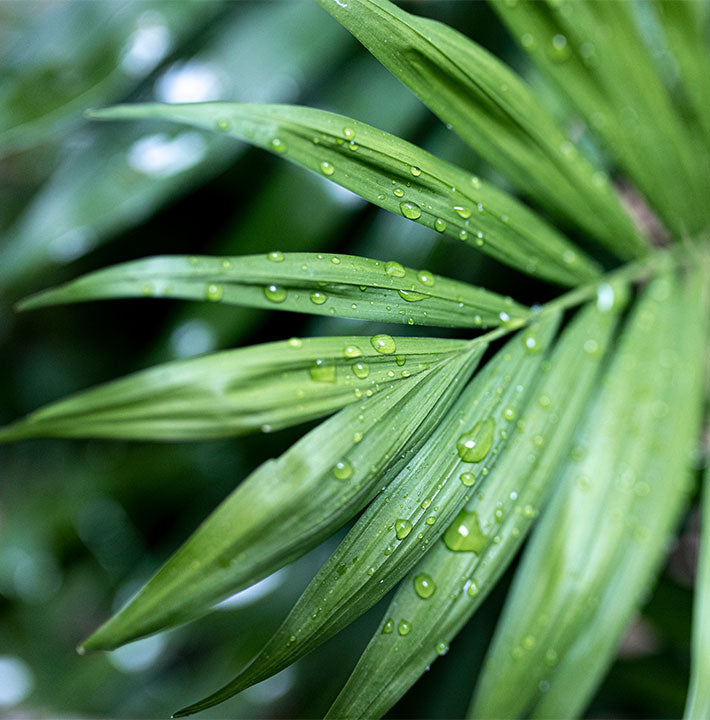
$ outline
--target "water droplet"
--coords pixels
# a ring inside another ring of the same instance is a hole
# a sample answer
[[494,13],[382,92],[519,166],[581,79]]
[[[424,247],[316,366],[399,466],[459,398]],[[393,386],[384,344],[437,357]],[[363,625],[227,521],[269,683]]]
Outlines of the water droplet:
[[355,137],[355,131],[352,129],[348,127],[344,127],[343,130],[343,134],[346,140],[353,140]]
[[326,364],[326,361],[319,359],[315,361],[315,365],[309,369],[310,376],[315,382],[336,383],[336,367],[332,364]]
[[312,291],[310,294],[310,299],[314,304],[319,305],[325,303],[327,299],[327,295],[325,293],[318,291]]
[[397,628],[399,635],[403,636],[408,634],[411,629],[411,625],[409,621],[405,620],[401,620],[399,623]]
[[467,487],[470,487],[474,485],[476,480],[475,476],[469,472],[464,472],[459,476],[462,484]]
[[601,283],[597,288],[597,307],[599,311],[604,312],[611,310],[614,306],[615,298],[614,289],[607,283]]
[[530,33],[525,33],[521,36],[520,41],[522,46],[527,49],[532,49],[535,44],[535,40],[534,36]]
[[329,176],[333,174],[335,169],[333,164],[327,161],[321,161],[320,164],[320,169],[324,175]]
[[540,352],[542,348],[539,339],[533,330],[529,328],[522,334],[522,341],[527,352],[531,354],[536,354]]
[[279,251],[270,251],[267,256],[268,259],[274,262],[282,262],[284,259],[284,254]]
[[394,526],[395,532],[397,539],[401,540],[407,537],[412,530],[413,526],[410,520],[401,518],[396,520]]
[[471,216],[471,210],[464,206],[460,206],[458,205],[453,207],[454,211],[461,217],[465,220]]
[[288,340],[288,345],[292,348],[298,348],[302,347],[303,343],[303,341],[299,338],[293,337]]
[[477,582],[473,580],[471,580],[468,586],[467,593],[468,597],[474,597],[478,595],[479,589]]
[[559,34],[555,34],[551,40],[549,51],[550,58],[556,62],[563,62],[570,58],[571,52],[566,36]]
[[592,355],[598,353],[599,349],[599,345],[597,341],[593,339],[589,339],[585,341],[583,347],[585,352]]
[[426,270],[420,270],[417,275],[419,282],[425,285],[430,287],[434,285],[435,279],[433,275],[430,271]]
[[387,275],[394,277],[405,277],[405,270],[403,266],[399,263],[395,261],[390,261],[385,264],[385,271]]
[[472,176],[471,181],[471,182],[474,187],[479,188],[481,184],[480,179],[476,176]]
[[503,415],[505,419],[510,421],[511,420],[515,419],[516,414],[514,408],[510,407],[506,407],[503,412]]
[[340,264],[341,260],[336,256],[335,256],[331,258],[331,262],[334,264]]
[[[148,297],[152,296],[154,291],[153,285],[150,283],[146,283],[141,287],[141,292],[143,296]],[[217,287],[215,286],[208,286],[207,295],[208,299],[210,299],[209,292],[209,287]]]
[[404,196],[404,192],[401,188],[397,187],[393,189],[393,192],[395,196],[400,198]]
[[420,598],[427,599],[431,597],[436,590],[436,585],[432,578],[426,573],[419,573],[414,577],[413,582],[415,591]]
[[363,436],[364,435],[360,432],[355,432],[352,439],[353,443],[358,443],[362,440]]
[[392,634],[394,627],[394,621],[391,617],[386,620],[383,626],[382,630],[382,634]]
[[445,643],[443,642],[439,642],[436,647],[437,654],[441,656],[445,655],[448,651],[449,650],[449,646]]
[[[212,283],[207,285],[206,290],[206,296],[207,300],[214,302],[221,301],[223,294],[223,290],[221,285]],[[284,300],[285,298],[285,290],[284,292]]]
[[408,302],[415,302],[423,300],[427,298],[428,296],[424,294],[413,291],[409,291],[401,289],[397,291],[402,299]]
[[437,218],[434,223],[434,229],[439,232],[444,232],[447,226],[447,224],[445,220],[441,218]]
[[343,351],[344,357],[349,358],[354,358],[359,357],[363,354],[359,347],[352,345],[347,345]]
[[266,298],[272,302],[279,303],[284,302],[287,296],[287,292],[286,289],[274,284],[270,284],[264,288],[264,294]]
[[332,470],[333,475],[339,480],[343,480],[348,479],[352,475],[353,471],[353,467],[351,463],[346,459],[342,459],[335,464]]
[[272,139],[270,144],[272,149],[276,152],[281,153],[285,153],[287,149],[285,142],[277,137]]
[[548,395],[543,394],[539,396],[538,401],[539,406],[543,409],[547,409],[551,406],[552,402]]
[[387,354],[391,354],[395,352],[396,348],[395,340],[390,335],[384,334],[379,334],[371,338],[371,343],[373,347],[378,353]]
[[449,549],[454,552],[472,552],[478,554],[486,547],[488,537],[482,532],[476,511],[468,511],[464,508],[459,513],[443,535],[444,542]]
[[216,122],[216,128],[221,131],[227,131],[230,129],[231,125],[229,121],[225,119],[218,119]]
[[511,320],[510,316],[505,312],[503,311],[499,313],[499,318],[503,326],[508,326],[511,321]]
[[462,229],[459,233],[459,236],[460,240],[464,241],[468,238],[468,234],[467,231],[463,230]]
[[369,367],[366,363],[362,362],[358,362],[352,365],[352,369],[353,373],[359,378],[362,379],[366,378],[369,374]]
[[421,211],[420,207],[416,204],[412,202],[403,202],[399,205],[403,216],[409,219],[418,219],[421,215]]
[[457,451],[461,459],[465,462],[473,463],[482,461],[490,450],[494,440],[495,423],[492,418],[488,418],[480,421],[468,432],[462,434],[457,441]]

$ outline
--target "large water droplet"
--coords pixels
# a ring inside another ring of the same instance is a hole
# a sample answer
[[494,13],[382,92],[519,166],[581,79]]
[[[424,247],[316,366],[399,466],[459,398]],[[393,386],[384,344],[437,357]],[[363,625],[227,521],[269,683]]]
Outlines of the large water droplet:
[[333,475],[339,480],[343,480],[348,479],[352,475],[353,471],[353,467],[351,463],[346,459],[342,459],[335,464],[332,470]]
[[394,261],[390,261],[385,264],[385,271],[387,275],[394,277],[405,277],[405,270],[403,266],[398,262]]
[[486,547],[488,537],[482,532],[476,512],[462,509],[451,524],[444,533],[443,538],[444,542],[449,549],[454,552],[472,552],[478,554]]
[[362,362],[358,362],[353,364],[352,369],[353,373],[359,378],[362,379],[366,378],[369,374],[369,367],[366,363]]
[[426,270],[420,270],[417,275],[419,282],[427,286],[433,286],[435,282],[434,275],[430,271]]
[[401,540],[407,537],[412,530],[413,526],[410,520],[401,518],[396,520],[394,526],[396,537]]
[[410,171],[413,176],[417,177],[421,175],[421,170],[419,167],[415,166],[410,166]]
[[275,284],[271,284],[264,288],[264,294],[266,298],[272,302],[279,303],[284,302],[287,296],[287,292],[286,289]]
[[398,625],[398,631],[399,635],[403,636],[408,634],[411,629],[411,625],[409,621],[405,620],[401,620]]
[[212,283],[207,285],[206,290],[206,297],[209,301],[216,302],[221,300],[223,295],[223,290],[221,285]]
[[395,340],[390,335],[384,334],[379,334],[371,338],[371,343],[373,347],[378,353],[387,354],[391,354],[395,352],[396,348]]
[[286,153],[287,147],[284,141],[277,137],[272,139],[270,144],[272,149],[276,152],[281,153]]
[[383,626],[382,630],[382,634],[391,634],[394,629],[394,621],[391,617],[386,620]]
[[401,289],[397,291],[402,299],[408,302],[415,302],[423,300],[427,298],[428,296],[424,294],[413,291],[409,291]]
[[431,597],[436,590],[436,585],[432,578],[426,573],[419,573],[414,577],[413,582],[415,591],[420,598],[427,599]]
[[327,294],[319,291],[312,291],[310,294],[310,301],[317,305],[320,305],[326,302],[327,298]]
[[359,347],[352,345],[347,345],[343,351],[344,357],[349,358],[354,358],[359,357],[363,354]]
[[409,219],[418,219],[421,215],[421,211],[420,207],[416,204],[412,202],[400,202],[400,208],[403,216]]
[[445,220],[441,218],[437,218],[434,223],[434,229],[439,232],[444,232],[447,226],[447,224]]
[[472,472],[465,472],[460,475],[460,480],[463,485],[467,487],[472,487],[475,483],[476,479]]
[[274,262],[282,262],[284,259],[284,254],[279,251],[270,251],[267,256],[268,259]]
[[323,173],[327,176],[333,175],[335,169],[333,164],[327,161],[321,161],[320,164],[320,168]]
[[461,459],[465,462],[473,463],[482,461],[491,448],[494,439],[495,423],[491,417],[485,420],[479,421],[471,430],[461,435],[457,441],[457,451]]
[[458,205],[453,207],[457,214],[464,219],[470,218],[471,214],[471,210],[464,206],[460,206]]
[[312,366],[309,370],[310,377],[317,382],[332,383],[336,383],[336,369],[334,364],[326,364],[326,360],[318,359],[313,367]]

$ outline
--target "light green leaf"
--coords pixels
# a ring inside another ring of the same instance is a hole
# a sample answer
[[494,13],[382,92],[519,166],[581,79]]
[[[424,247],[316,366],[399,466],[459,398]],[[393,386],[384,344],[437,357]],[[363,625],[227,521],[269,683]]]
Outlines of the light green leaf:
[[683,125],[654,66],[653,58],[643,44],[635,22],[632,2],[567,3],[562,13],[553,0],[542,2],[521,1],[511,8],[504,0],[493,0],[494,7],[535,62],[573,102],[586,118],[591,128],[603,139],[613,158],[641,190],[669,227],[679,234],[700,231],[707,223],[706,203],[703,191],[707,175],[702,166],[707,153],[702,146],[695,146],[693,137]]
[[555,495],[527,549],[508,597],[469,716],[511,718],[529,711],[532,717],[578,717],[612,659],[625,627],[644,596],[687,499],[690,459],[697,439],[702,397],[701,351],[705,340],[705,321],[697,274],[683,289],[673,276],[652,281],[629,320],[602,389],[578,437],[580,450],[563,471]]
[[710,716],[710,656],[707,651],[710,646],[710,465],[708,465],[703,475],[703,486],[701,490],[701,544],[695,586],[693,627],[692,648],[692,668],[690,686],[684,720],[703,720]]
[[326,415],[358,400],[391,388],[462,352],[467,347],[467,341],[379,336],[373,338],[359,336],[299,339],[271,343],[163,364],[81,392],[46,406],[0,431],[0,442],[40,436],[172,440],[190,440],[234,436],[258,430],[275,430]]
[[527,308],[492,292],[423,271],[409,269],[394,261],[388,263],[354,256],[305,253],[283,253],[276,251],[267,254],[225,258],[170,256],[150,258],[122,264],[95,272],[56,288],[44,291],[19,303],[19,309],[24,310],[50,305],[120,297],[159,297],[192,299],[378,321],[454,327],[475,327],[501,325],[526,318],[529,314]]
[[[382,716],[406,691],[438,656],[447,652],[450,642],[481,604],[517,552],[553,484],[556,469],[567,453],[574,428],[591,392],[615,326],[617,313],[588,307],[566,329],[545,364],[546,371],[538,378],[518,413],[518,428],[509,422],[511,436],[492,470],[471,489],[471,500],[447,531],[444,541],[435,543],[399,588],[385,614],[385,618],[329,712],[328,718],[366,718]],[[428,598],[420,589],[421,578],[430,578],[435,590]],[[620,301],[614,310],[624,306]]]
[[445,122],[522,192],[585,230],[601,245],[619,256],[628,258],[643,253],[644,245],[626,214],[621,208],[606,174],[583,157],[557,126],[552,116],[515,73],[482,48],[458,32],[440,23],[405,12],[387,0],[317,0],[323,6]]
[[372,503],[309,585],[282,625],[251,664],[236,678],[216,693],[179,713],[190,714],[209,707],[278,672],[325,641],[381,599],[437,540],[461,507],[494,468],[507,440],[513,417],[521,411],[532,383],[541,366],[544,349],[554,334],[559,321],[559,314],[550,314],[539,323],[512,338],[471,382],[439,427],[420,450]]
[[226,103],[196,103],[185,105],[123,105],[92,111],[90,116],[99,119],[165,119],[220,131],[271,151],[323,175],[375,204],[465,242],[518,269],[561,284],[575,284],[595,277],[598,267],[548,224],[511,197],[454,166],[394,136],[344,116],[306,107]]
[[133,600],[82,644],[85,649],[111,649],[130,640],[200,616],[223,597],[250,585],[309,550],[356,514],[402,467],[440,422],[485,349],[485,343],[474,343],[467,352],[458,353],[432,366],[430,370],[393,385],[390,389],[346,408],[307,434],[278,459],[265,462],[232,493],[145,586]]

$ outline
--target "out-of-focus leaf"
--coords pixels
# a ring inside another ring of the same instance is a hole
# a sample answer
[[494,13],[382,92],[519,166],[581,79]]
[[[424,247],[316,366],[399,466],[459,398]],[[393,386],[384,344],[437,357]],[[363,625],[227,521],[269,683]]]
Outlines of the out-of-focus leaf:
[[[0,292],[4,293],[50,269],[75,260],[116,234],[143,221],[157,209],[198,182],[219,173],[240,154],[240,148],[223,137],[168,126],[156,127],[154,123],[103,127],[86,124],[65,141],[58,167],[14,226],[4,234],[8,237],[0,250]],[[214,27],[203,48],[192,57],[175,61],[158,75],[149,97],[168,102],[205,99],[240,98],[263,101],[296,100],[302,90],[299,80],[305,76],[315,81],[342,56],[345,49],[337,40],[338,28],[316,7],[303,2],[239,4],[239,11]]]
[[377,321],[453,327],[488,327],[525,319],[530,311],[512,300],[477,287],[422,271],[405,268],[398,262],[383,262],[355,256],[272,252],[268,254],[225,258],[168,256],[135,261],[95,272],[54,289],[44,291],[21,302],[18,308],[29,309],[56,304],[122,297],[160,297],[192,299]]
[[87,390],[45,406],[0,431],[0,442],[39,436],[174,440],[190,440],[240,435],[252,431],[277,429],[316,418],[401,383],[462,352],[467,341],[378,335],[371,338],[362,336],[297,339],[271,343],[163,364]]
[[699,274],[694,274],[683,288],[673,276],[663,276],[653,281],[639,302],[626,327],[602,389],[579,434],[579,450],[562,472],[556,493],[528,547],[507,600],[470,712],[470,717],[518,717],[526,711],[533,717],[578,717],[612,658],[625,628],[650,584],[687,497],[690,460],[697,439],[702,399],[702,352],[706,329]]
[[563,11],[553,2],[519,2],[512,7],[503,0],[494,0],[493,5],[512,31],[515,37],[540,67],[572,101],[607,145],[613,158],[643,191],[646,198],[661,215],[670,228],[679,233],[699,231],[707,224],[706,201],[703,192],[707,175],[702,166],[706,152],[694,144],[694,138],[682,124],[662,83],[649,52],[644,47],[633,18],[633,2],[567,3]]
[[[347,683],[329,711],[329,718],[380,717],[396,702],[436,658],[447,651],[450,643],[488,594],[524,540],[554,480],[556,468],[566,454],[577,421],[589,397],[601,363],[612,336],[617,312],[587,308],[564,332],[518,412],[518,427],[508,421],[511,437],[503,447],[495,467],[471,489],[470,501],[445,533],[446,541],[435,543],[402,584],[386,612],[383,624],[376,632]],[[422,577],[435,589],[430,594],[421,590]]]
[[465,242],[520,270],[563,284],[574,284],[597,275],[597,266],[554,229],[513,198],[446,162],[401,139],[350,118],[306,107],[226,103],[194,103],[169,105],[150,104],[117,106],[91,112],[91,116],[100,119],[166,119],[223,132],[269,150],[325,176],[377,205]]
[[644,244],[618,202],[607,176],[583,157],[558,128],[552,116],[515,74],[495,57],[458,32],[440,23],[407,13],[386,0],[317,0],[321,4],[444,121],[522,192],[590,233],[597,242],[619,256],[628,258],[643,253]]
[[485,348],[485,343],[475,343],[469,349],[432,366],[430,370],[395,384],[391,388],[343,410],[306,435],[279,458],[263,464],[232,493],[127,606],[101,627],[82,645],[86,649],[110,649],[141,636],[198,617],[227,595],[250,585],[309,550],[356,514],[401,468],[441,421]]
[[[376,498],[310,584],[282,625],[251,664],[230,683],[215,693],[185,710],[184,715],[207,708],[278,672],[322,643],[380,600],[437,540],[461,507],[494,468],[509,436],[512,421],[524,406],[527,395],[543,360],[543,352],[557,328],[559,314],[553,314],[510,340],[466,388],[442,424],[380,496]],[[423,592],[433,591],[434,585],[424,586]]]
[[692,670],[690,687],[684,716],[685,720],[703,720],[710,716],[710,656],[707,651],[710,646],[710,465],[708,465],[704,473],[701,495],[701,542],[695,586],[692,651]]
[[83,111],[89,105],[121,97],[158,65],[180,40],[216,16],[222,5],[217,1],[207,5],[197,0],[178,3],[151,2],[129,3],[93,3],[75,2],[46,5],[2,53],[3,75],[0,81],[0,155],[41,142],[70,126],[81,124]]

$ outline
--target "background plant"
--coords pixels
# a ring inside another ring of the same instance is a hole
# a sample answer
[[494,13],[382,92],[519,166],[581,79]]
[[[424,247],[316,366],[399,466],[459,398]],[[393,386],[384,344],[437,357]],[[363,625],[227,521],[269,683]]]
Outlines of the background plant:
[[[518,572],[471,712],[476,715],[575,715],[583,711],[660,559],[693,487],[688,475],[702,420],[702,359],[706,332],[704,187],[708,176],[705,6],[669,4],[518,4],[494,6],[541,72],[532,75],[533,93],[489,54],[447,29],[378,2],[323,3],[330,11],[481,156],[472,158],[430,119],[422,119],[414,135],[454,165],[349,117],[276,105],[128,106],[96,114],[103,117],[171,118],[217,131],[207,134],[166,125],[77,126],[77,109],[125,95],[132,100],[207,100],[236,94],[240,68],[275,31],[294,41],[268,50],[259,93],[286,59],[323,78],[308,102],[344,111],[346,36],[324,14],[302,5],[129,5],[98,19],[101,10],[67,6],[34,17],[11,13],[8,38],[68,36],[83,12],[97,29],[77,53],[86,60],[72,76],[52,57],[51,43],[35,66],[15,54],[16,69],[5,82],[7,180],[16,184],[3,223],[8,229],[2,282],[9,299],[80,258],[207,173],[223,167],[238,149],[218,134],[233,134],[305,166],[432,231],[419,235],[401,221],[384,233],[372,211],[336,206],[328,184],[272,177],[230,234],[244,258],[164,258],[110,268],[25,301],[24,308],[100,297],[169,296],[207,301],[149,359],[164,360],[166,347],[180,357],[247,336],[256,313],[218,306],[231,304],[305,311],[325,315],[311,331],[334,339],[295,340],[161,367],[55,404],[4,430],[5,440],[48,434],[132,439],[207,439],[308,421],[344,407],[271,463],[252,474],[137,599],[85,643],[104,648],[203,614],[216,601],[251,584],[312,548],[372,501],[262,654],[223,696],[274,673],[370,608],[404,577],[363,658],[332,711],[336,715],[382,714],[441,653],[511,562],[544,503],[553,494]],[[263,458],[287,449],[292,434],[254,445],[139,446],[123,450],[125,474],[107,472],[105,445],[83,445],[74,459],[18,449],[9,452],[5,487],[15,512],[4,535],[5,595],[50,605],[72,618],[51,595],[68,596],[65,566],[74,570],[79,537],[117,582],[140,555],[140,535],[106,496],[87,501],[81,497],[93,475],[117,482],[113,495],[129,506],[156,511],[150,484],[189,475],[209,457],[210,477],[243,465],[245,476]],[[142,227],[157,252],[198,249],[224,210],[216,185]],[[663,580],[643,614],[658,625],[651,655],[667,678],[667,653],[683,654],[688,631],[675,634],[680,589]],[[382,80],[383,98],[354,91],[352,114],[403,133],[424,116],[409,96]],[[14,501],[13,487],[59,466],[78,476],[40,513],[42,498]],[[123,309],[96,338],[95,381],[127,371],[113,365]],[[500,328],[474,341],[420,340],[398,334],[415,325]],[[684,677],[664,686],[653,679],[641,715],[677,713],[684,694]],[[340,241],[354,212],[353,240],[336,246],[381,259],[265,252],[264,239],[273,228],[284,251],[333,248],[329,233]],[[126,241],[138,239],[138,255],[146,254],[139,229],[123,236],[124,246],[80,259],[67,275],[125,258]],[[481,607],[468,633],[479,662],[500,600]],[[28,654],[22,602],[8,600],[7,645]],[[160,639],[128,647],[124,667],[139,669],[167,655]],[[172,487],[157,507],[165,519],[145,522],[161,543],[171,539],[171,503],[185,502]],[[688,713],[702,718],[707,700],[701,665],[693,678]],[[88,338],[79,330],[82,362],[63,381],[67,391],[86,383]],[[165,70],[153,69],[180,41],[203,54],[189,61],[172,58]],[[695,657],[700,664],[706,623],[702,591],[696,604]],[[263,153],[238,162],[233,176],[263,176]],[[294,335],[293,315],[286,328],[264,326],[251,335],[257,341]],[[129,318],[131,335],[153,334],[156,318]],[[3,658],[11,677],[30,677],[15,655]],[[361,323],[346,337],[337,317],[352,316]],[[456,671],[430,678],[439,696]],[[489,290],[404,266],[426,266]],[[321,561],[314,553],[300,560],[307,577]],[[672,614],[655,609],[658,599],[675,594]],[[328,100],[326,72],[332,70],[339,101]],[[394,340],[379,323],[391,319],[402,324]],[[437,231],[458,241],[434,252]],[[174,702],[186,688],[150,691]],[[516,270],[486,264],[472,246]],[[255,714],[246,692],[234,713]],[[521,328],[494,357],[498,338]],[[576,289],[564,292],[518,271]],[[444,701],[431,706],[432,715],[452,714]],[[570,321],[559,312],[591,303]],[[81,667],[106,672],[106,663],[86,660]],[[182,223],[181,212],[199,217],[195,229]],[[515,189],[536,209],[533,212],[510,195]],[[38,376],[30,361],[20,364],[28,378]],[[191,636],[205,642],[206,619]],[[461,668],[461,655],[437,662]],[[179,683],[180,670],[156,674]],[[309,27],[300,46],[294,26]]]

